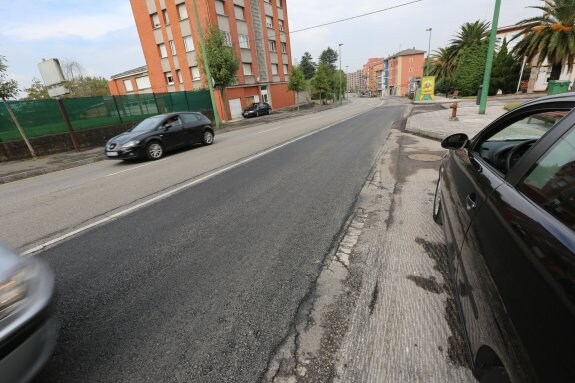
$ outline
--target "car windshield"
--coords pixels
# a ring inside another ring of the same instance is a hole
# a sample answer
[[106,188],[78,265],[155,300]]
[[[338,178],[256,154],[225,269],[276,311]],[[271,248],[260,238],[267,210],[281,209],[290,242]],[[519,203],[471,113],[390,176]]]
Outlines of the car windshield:
[[138,124],[129,131],[133,132],[144,132],[153,130],[159,123],[164,117],[165,116],[156,116],[145,119]]
[[260,103],[254,103],[248,108],[257,108],[259,104]]

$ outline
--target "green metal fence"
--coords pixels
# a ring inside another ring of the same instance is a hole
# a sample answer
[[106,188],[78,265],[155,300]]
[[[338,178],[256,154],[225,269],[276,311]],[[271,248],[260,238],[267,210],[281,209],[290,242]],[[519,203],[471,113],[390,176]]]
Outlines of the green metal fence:
[[[209,92],[205,90],[190,92],[179,92],[100,97],[71,98],[61,100],[74,130],[90,129],[105,126],[115,125],[123,123],[139,121],[151,115],[180,111],[210,111],[212,107]],[[55,100],[37,100],[35,101],[11,101],[9,104],[26,134],[30,138],[62,133],[67,132],[62,116]],[[12,141],[21,140],[21,136],[9,115],[4,105],[0,102],[0,141]]]

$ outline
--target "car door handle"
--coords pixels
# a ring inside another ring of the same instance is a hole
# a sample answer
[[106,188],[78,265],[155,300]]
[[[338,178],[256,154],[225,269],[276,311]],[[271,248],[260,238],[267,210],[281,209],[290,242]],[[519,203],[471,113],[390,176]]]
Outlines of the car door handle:
[[476,208],[476,197],[475,193],[470,193],[466,198],[466,208],[468,211]]

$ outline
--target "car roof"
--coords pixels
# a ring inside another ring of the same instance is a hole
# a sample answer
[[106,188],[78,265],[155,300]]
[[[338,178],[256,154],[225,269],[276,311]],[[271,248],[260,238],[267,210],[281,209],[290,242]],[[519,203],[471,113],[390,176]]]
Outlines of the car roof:
[[554,102],[556,101],[571,102],[575,102],[575,92],[566,92],[568,93],[564,93],[553,95],[541,97],[528,101],[521,105],[522,106],[530,105],[534,105],[542,103]]

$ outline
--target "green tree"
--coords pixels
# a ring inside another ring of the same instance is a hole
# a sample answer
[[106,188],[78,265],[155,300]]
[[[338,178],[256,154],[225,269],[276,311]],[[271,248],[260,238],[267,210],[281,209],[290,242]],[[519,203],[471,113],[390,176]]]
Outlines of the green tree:
[[322,102],[322,93],[327,93],[330,88],[330,71],[329,67],[325,64],[321,63],[318,67],[314,77],[311,81],[312,86],[320,93],[320,105]]
[[334,73],[333,80],[334,78],[333,84],[334,82],[333,88],[335,93],[338,100],[345,95],[347,81],[347,77],[343,70],[338,70]]
[[487,56],[488,45],[484,43],[470,46],[463,51],[462,51],[458,66],[454,74],[454,80],[456,89],[459,91],[460,96],[468,96],[475,95],[483,81],[484,72]]
[[64,85],[70,92],[66,97],[72,98],[73,97],[85,97],[108,96],[110,95],[108,84],[108,81],[102,77],[81,76],[81,75],[65,82]]
[[520,64],[515,60],[513,56],[508,50],[508,42],[504,39],[501,47],[495,58],[493,65],[490,83],[490,94],[496,94],[499,89],[506,94],[515,92],[519,78]]
[[36,159],[36,154],[18,120],[7,101],[7,99],[15,98],[19,94],[18,84],[16,80],[8,78],[7,71],[8,67],[6,63],[6,58],[0,55],[0,98],[26,144],[33,159]]
[[299,67],[302,71],[306,80],[310,80],[314,75],[316,71],[316,65],[313,61],[313,59],[310,53],[309,52],[305,52],[301,59],[299,66]]
[[449,77],[453,73],[454,69],[452,65],[453,63],[451,60],[451,53],[448,48],[440,48],[433,52],[430,58],[431,63],[430,68],[430,75],[435,76],[438,80]]
[[34,77],[32,80],[32,85],[24,90],[29,94],[25,99],[28,100],[34,100],[51,99],[48,93],[47,88],[39,79]]
[[[300,92],[305,90],[307,86],[307,83],[303,72],[300,67],[296,66],[292,66],[292,71],[289,78],[288,89],[292,91],[296,92],[296,103],[297,101],[297,96]],[[299,101],[297,107],[299,112]]]
[[524,25],[524,29],[516,35],[513,39],[523,37],[513,49],[513,53],[521,58],[526,57],[529,63],[536,58],[538,67],[547,59],[552,67],[550,80],[559,80],[563,66],[566,62],[569,71],[572,70],[575,57],[575,0],[542,0],[543,5],[529,7],[543,11],[542,15],[521,21],[519,25]]
[[[206,53],[215,88],[219,89],[222,96],[225,117],[228,115],[227,110],[225,93],[225,89],[236,82],[236,73],[239,68],[239,61],[236,56],[234,51],[228,42],[224,33],[215,27],[207,30],[205,41],[205,48],[206,52],[200,52],[200,56]],[[198,61],[205,75],[205,69],[203,63],[203,59],[200,58]]]
[[331,72],[335,71],[336,67],[336,63],[338,59],[338,53],[330,47],[327,48],[327,49],[323,51],[319,57],[319,63],[327,65]]

